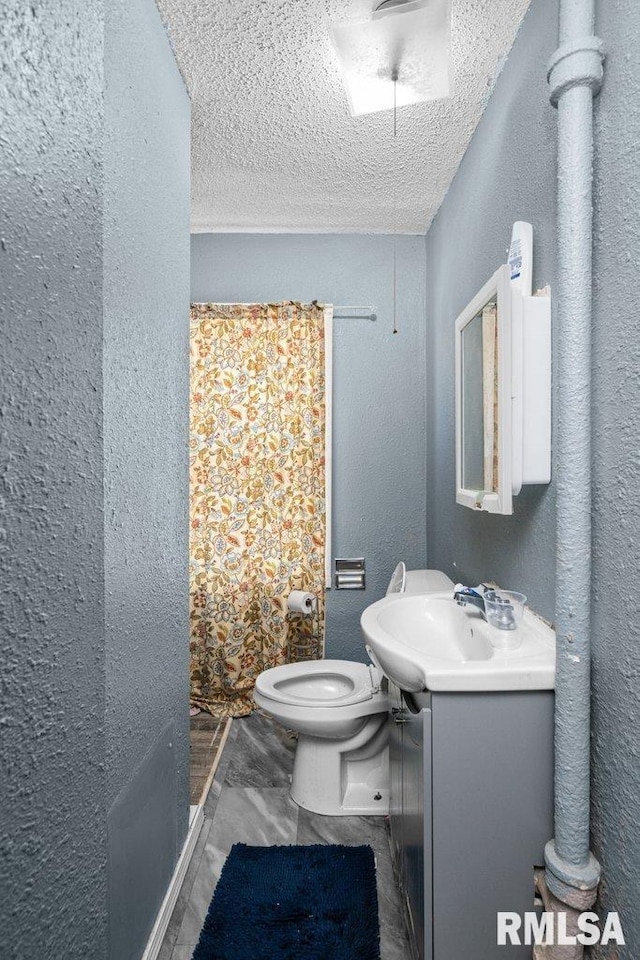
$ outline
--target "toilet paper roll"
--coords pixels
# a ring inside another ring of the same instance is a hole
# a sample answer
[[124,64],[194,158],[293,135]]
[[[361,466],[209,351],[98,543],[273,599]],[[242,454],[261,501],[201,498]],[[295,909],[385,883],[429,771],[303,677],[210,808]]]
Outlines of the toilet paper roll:
[[287,601],[287,606],[288,612],[293,613],[305,614],[309,615],[314,612],[316,605],[316,598],[312,593],[299,590],[293,590],[289,595]]

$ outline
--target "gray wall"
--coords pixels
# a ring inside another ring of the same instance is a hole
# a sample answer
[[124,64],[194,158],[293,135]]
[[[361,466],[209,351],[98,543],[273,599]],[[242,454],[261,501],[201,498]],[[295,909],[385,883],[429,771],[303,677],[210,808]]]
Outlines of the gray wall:
[[425,565],[425,426],[424,238],[399,237],[398,335],[392,335],[392,237],[357,235],[202,235],[192,236],[192,297],[193,301],[258,302],[292,299],[307,301],[315,299],[340,305],[374,304],[378,321],[339,319],[334,323],[334,491],[333,556],[365,556],[367,565],[367,591],[329,591],[327,605],[327,656],[358,660],[366,659],[358,621],[363,608],[384,594],[393,566],[402,558],[413,567]]
[[525,488],[514,501],[514,516],[496,517],[455,504],[454,357],[454,324],[456,316],[505,258],[514,220],[530,220],[534,229],[534,286],[553,285],[555,262],[555,111],[549,106],[544,64],[557,45],[556,0],[534,0],[455,178],[427,235],[428,423],[428,563],[443,570],[454,579],[474,584],[486,578],[526,593],[533,607],[550,618],[554,608],[554,541],[555,519],[553,486]]
[[0,800],[0,951],[5,959],[106,957],[106,884],[103,575],[101,414],[102,410],[102,126],[103,122],[102,3],[86,0],[79,18],[77,0],[24,3],[20,0],[3,0],[0,45],[3,79],[0,88],[0,352],[2,367],[0,378],[0,565],[2,572],[0,623],[2,678]]
[[640,420],[640,351],[638,342],[640,235],[640,163],[638,153],[640,138],[640,8],[635,0],[600,0],[597,30],[606,47],[605,83],[596,104],[595,308],[594,319],[594,428],[593,675],[594,697],[593,728],[593,845],[604,869],[603,908],[621,911],[627,942],[619,960],[635,960],[640,954],[640,758],[637,747],[640,740],[640,636],[636,597],[640,555],[640,509],[636,492],[640,486],[639,428]]
[[153,0],[119,0],[107,5],[105,48],[104,412],[106,709],[110,956],[115,960],[139,957],[168,884],[188,827],[188,374],[190,114],[188,97]]
[[0,608],[3,677],[0,793],[1,951],[3,958],[139,958],[187,828],[187,763],[188,645],[186,564],[188,328],[189,106],[153,1],[110,4],[106,23],[102,3],[67,1],[25,3],[3,3],[0,168],[0,309],[2,342],[0,480],[3,518],[0,533],[3,578]]
[[[597,30],[607,50],[605,87],[596,103],[596,202],[594,352],[594,578],[593,846],[605,870],[600,909],[620,910],[627,940],[619,960],[633,960],[640,955],[640,834],[640,765],[637,748],[640,731],[640,706],[637,680],[640,664],[635,588],[640,559],[637,498],[640,464],[637,456],[640,403],[637,341],[640,177],[637,159],[640,119],[628,106],[640,97],[640,66],[637,38],[640,33],[640,11],[633,0],[601,0]],[[554,283],[555,111],[549,106],[544,64],[557,45],[557,0],[534,0],[457,175],[427,236],[428,415],[429,450],[428,499],[429,564],[471,583],[488,578],[523,590],[540,613],[553,617],[555,552],[554,486],[528,490],[515,499],[515,516],[497,519],[455,505],[454,464],[453,323],[460,309],[504,258],[513,219],[532,221],[535,245],[534,283]]]

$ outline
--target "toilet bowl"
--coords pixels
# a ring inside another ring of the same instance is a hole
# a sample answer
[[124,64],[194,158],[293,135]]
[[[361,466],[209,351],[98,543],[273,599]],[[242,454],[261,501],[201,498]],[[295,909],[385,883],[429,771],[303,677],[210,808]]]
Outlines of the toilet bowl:
[[[384,815],[388,813],[390,785],[388,742],[389,730],[389,700],[382,687],[383,675],[378,666],[339,660],[322,660],[283,665],[267,670],[258,677],[254,693],[255,702],[285,726],[299,732],[290,795],[298,805],[314,812],[329,815]],[[453,591],[453,582],[444,573],[434,570],[407,570],[403,561],[394,569],[386,594],[426,594]],[[370,657],[375,660],[373,653],[367,647]]]
[[299,733],[291,786],[291,796],[298,805],[313,812],[329,815],[383,815],[388,813],[389,795],[388,723],[388,696],[381,690],[382,674],[375,666],[340,660],[322,660],[283,665],[267,670],[258,677],[254,693],[255,702],[283,725]]

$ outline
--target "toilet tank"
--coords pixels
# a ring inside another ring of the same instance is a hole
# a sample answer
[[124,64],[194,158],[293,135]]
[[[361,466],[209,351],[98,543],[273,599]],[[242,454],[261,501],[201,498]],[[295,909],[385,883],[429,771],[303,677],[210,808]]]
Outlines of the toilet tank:
[[452,580],[441,571],[430,569],[407,570],[404,563],[400,562],[395,569],[385,595],[397,593],[414,594],[426,594],[454,590],[454,584]]

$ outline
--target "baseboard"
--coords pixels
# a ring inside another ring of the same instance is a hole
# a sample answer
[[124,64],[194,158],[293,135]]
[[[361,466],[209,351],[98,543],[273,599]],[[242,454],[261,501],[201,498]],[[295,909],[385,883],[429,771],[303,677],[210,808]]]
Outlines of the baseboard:
[[186,839],[164,899],[158,914],[141,960],[157,960],[165,935],[172,914],[204,821],[203,805],[198,805],[190,824]]

